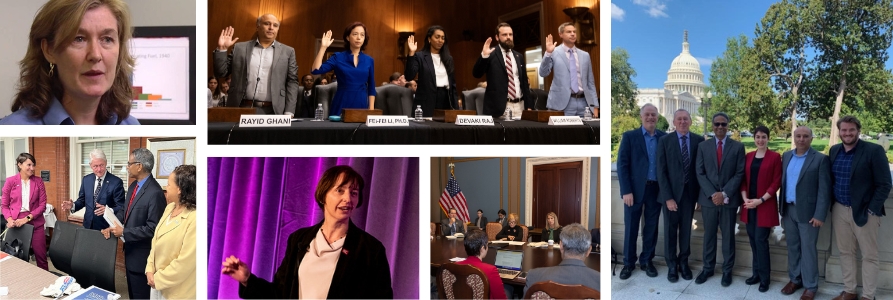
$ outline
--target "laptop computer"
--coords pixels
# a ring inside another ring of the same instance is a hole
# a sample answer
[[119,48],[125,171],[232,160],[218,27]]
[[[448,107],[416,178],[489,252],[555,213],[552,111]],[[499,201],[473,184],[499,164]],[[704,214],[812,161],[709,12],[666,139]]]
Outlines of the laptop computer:
[[497,267],[500,277],[511,280],[518,276],[521,272],[521,268],[523,259],[523,252],[510,251],[506,250],[497,250],[496,260],[494,265]]

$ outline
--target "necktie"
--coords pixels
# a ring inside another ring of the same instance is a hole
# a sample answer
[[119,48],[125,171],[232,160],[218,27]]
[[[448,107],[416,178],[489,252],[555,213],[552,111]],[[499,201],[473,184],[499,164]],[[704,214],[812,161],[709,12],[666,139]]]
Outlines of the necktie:
[[95,203],[99,203],[98,198],[102,186],[102,182],[101,178],[98,177],[97,180],[98,183],[96,188],[94,192],[93,199]]
[[722,158],[723,150],[723,144],[722,140],[720,140],[718,141],[717,154],[717,166],[718,168],[721,167]]
[[573,49],[568,49],[569,58],[570,78],[570,84],[573,92],[578,93],[579,91],[578,80],[576,60]]
[[508,78],[508,97],[512,99],[516,99],[516,87],[515,87],[512,63],[511,58],[512,55],[511,50],[507,50],[505,54],[505,64],[507,72]]
[[687,141],[687,136],[682,136],[682,147],[681,151],[683,160],[684,182],[686,184],[689,180],[689,176],[690,158],[689,149]]
[[134,200],[136,195],[139,188],[138,184],[134,189],[134,191],[132,194],[131,198],[127,207],[127,212],[125,216],[124,223],[125,225],[126,223],[126,222],[132,209],[132,204]]

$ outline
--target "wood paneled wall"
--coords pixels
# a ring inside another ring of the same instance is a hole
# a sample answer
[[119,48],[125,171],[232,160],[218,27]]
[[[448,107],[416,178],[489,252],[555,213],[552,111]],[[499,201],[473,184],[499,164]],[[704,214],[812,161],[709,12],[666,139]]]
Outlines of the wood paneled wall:
[[[246,1],[242,0],[209,0],[208,15],[208,44],[205,50],[209,52],[216,48],[220,31],[227,26],[233,26],[240,42],[249,40],[254,36],[256,17],[266,13],[274,13],[281,21],[278,40],[287,45],[294,47],[296,52],[299,76],[309,73],[316,54],[317,41],[326,30],[332,30],[335,39],[340,40],[345,26],[354,21],[361,21],[367,26],[369,42],[366,53],[375,59],[375,78],[377,85],[385,81],[392,72],[403,72],[404,63],[398,59],[397,45],[398,33],[402,31],[415,31],[421,49],[427,28],[436,24],[444,27],[449,40],[450,50],[456,61],[456,77],[459,90],[473,89],[480,80],[472,77],[472,68],[487,37],[493,36],[500,16],[542,2],[542,22],[545,34],[552,34],[557,40],[557,25],[572,20],[561,11],[566,7],[581,6],[590,7],[592,15],[599,16],[600,0],[550,0],[482,1],[468,0],[446,1],[412,0],[403,1],[389,0],[364,1],[360,0],[301,1],[279,0]],[[593,56],[593,67],[598,87],[599,39],[596,46],[579,47]],[[213,74],[213,56],[209,55],[208,74]],[[471,40],[464,40],[463,35],[464,30],[473,34]],[[547,89],[551,81],[551,76],[545,79]]]

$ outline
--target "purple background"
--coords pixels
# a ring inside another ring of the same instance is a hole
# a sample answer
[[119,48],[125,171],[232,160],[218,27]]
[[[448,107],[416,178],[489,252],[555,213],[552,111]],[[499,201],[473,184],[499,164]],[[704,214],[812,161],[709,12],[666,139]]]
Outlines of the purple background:
[[381,241],[386,249],[391,275],[394,298],[418,298],[419,232],[418,158],[212,158],[208,159],[208,298],[238,298],[238,282],[220,273],[222,261],[231,254],[247,262],[253,274],[270,281],[285,255],[288,236],[298,229],[314,225],[322,220],[323,213],[313,198],[319,178],[326,169],[336,165],[349,165],[362,175],[366,183],[363,193],[365,202],[351,214],[352,222]]

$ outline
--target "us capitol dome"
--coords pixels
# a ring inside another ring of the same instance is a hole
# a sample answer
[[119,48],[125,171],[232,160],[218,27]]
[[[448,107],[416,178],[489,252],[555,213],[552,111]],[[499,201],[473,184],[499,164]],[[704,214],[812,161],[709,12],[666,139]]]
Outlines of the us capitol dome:
[[704,84],[703,75],[698,60],[691,54],[687,29],[684,33],[682,45],[682,52],[674,58],[667,73],[667,78],[663,88],[643,88],[638,90],[637,103],[639,108],[649,102],[658,108],[658,112],[666,118],[672,125],[673,113],[679,108],[685,109],[691,113],[692,117],[700,119],[698,112],[706,85]]

